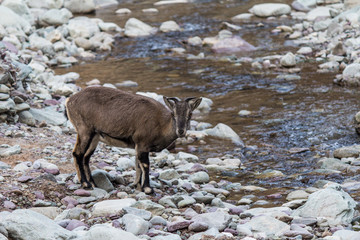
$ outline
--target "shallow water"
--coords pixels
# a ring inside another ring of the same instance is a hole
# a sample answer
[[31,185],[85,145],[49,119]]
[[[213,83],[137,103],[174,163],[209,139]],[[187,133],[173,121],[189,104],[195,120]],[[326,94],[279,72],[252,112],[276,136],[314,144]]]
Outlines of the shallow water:
[[[246,12],[254,4],[267,1],[220,1],[204,0],[186,4],[162,6],[157,7],[160,13],[147,15],[140,10],[153,7],[154,0],[148,1],[125,1],[116,8],[99,9],[94,16],[107,21],[114,22],[123,27],[128,17],[135,17],[158,28],[163,21],[174,20],[185,30],[175,33],[159,33],[150,37],[133,39],[118,37],[112,52],[103,59],[90,63],[84,63],[65,69],[57,69],[55,73],[60,74],[71,71],[78,72],[81,77],[78,84],[83,87],[86,82],[96,78],[103,83],[117,83],[127,80],[136,81],[140,86],[128,90],[156,92],[168,96],[202,96],[211,98],[214,102],[211,113],[199,120],[216,124],[221,122],[230,126],[237,132],[247,145],[257,145],[259,150],[251,154],[245,153],[242,170],[230,172],[218,173],[213,178],[218,180],[225,179],[245,185],[258,185],[272,190],[258,194],[262,198],[273,193],[281,193],[285,195],[292,188],[311,186],[317,179],[325,179],[340,182],[351,176],[342,174],[322,175],[310,173],[316,168],[316,163],[319,157],[329,155],[332,149],[347,145],[358,144],[359,139],[354,130],[353,117],[360,107],[358,90],[339,87],[332,83],[335,73],[325,74],[316,72],[317,64],[310,61],[305,61],[296,67],[301,67],[300,80],[287,80],[276,78],[280,74],[285,74],[278,69],[266,70],[253,70],[249,64],[239,65],[220,59],[225,56],[216,54],[207,48],[187,47],[183,42],[189,37],[194,36],[207,37],[216,35],[225,21],[231,22],[231,17]],[[279,18],[272,20],[254,18],[237,24],[243,28],[235,34],[257,47],[256,51],[237,54],[232,58],[267,56],[277,54],[284,54],[288,51],[296,52],[300,47],[285,39],[285,33],[275,34],[270,31],[277,26],[284,24],[290,25],[296,21],[286,18]],[[203,160],[209,157],[220,157],[228,153],[238,156],[242,156],[234,144],[214,139],[207,139],[207,145],[195,145],[195,153]],[[188,53],[198,54],[203,51],[207,59],[199,60],[189,60],[169,54],[168,50],[174,47],[185,47]],[[256,178],[256,174],[267,169],[275,169],[284,173],[285,177],[262,180]],[[133,14],[127,16],[116,16],[115,11],[124,7],[131,9]],[[309,150],[301,153],[289,153],[289,149],[294,147],[309,148]],[[238,116],[239,110],[250,110],[251,114],[245,117]],[[248,193],[233,193],[232,198],[237,199]],[[275,205],[284,199],[271,200]],[[293,1],[270,1],[290,3]],[[186,146],[179,146],[187,151]]]

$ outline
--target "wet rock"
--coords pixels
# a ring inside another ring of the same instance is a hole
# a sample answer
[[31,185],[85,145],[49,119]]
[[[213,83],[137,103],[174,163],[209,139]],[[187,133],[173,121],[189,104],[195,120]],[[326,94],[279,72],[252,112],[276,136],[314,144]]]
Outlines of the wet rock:
[[137,201],[137,202],[131,205],[131,207],[139,208],[140,209],[144,209],[151,212],[154,215],[161,215],[164,211],[165,209],[166,208],[161,205],[151,201],[152,200],[140,200],[142,201]]
[[174,21],[166,21],[161,24],[159,29],[161,30],[159,31],[165,32],[180,31],[181,29],[179,25]]
[[293,212],[292,216],[309,217],[321,217],[326,218],[331,226],[336,225],[342,224],[346,225],[350,223],[353,219],[356,205],[356,203],[350,196],[350,195],[343,191],[340,186],[335,184],[325,189],[323,189],[311,194],[305,204],[294,212]]
[[7,145],[6,146],[2,145],[0,145],[0,157],[7,157],[17,154],[21,153],[21,149],[20,145],[15,145],[11,147]]
[[228,225],[231,221],[232,217],[228,214],[227,214],[220,210],[215,211],[217,212],[205,213],[194,216],[191,220],[195,222],[201,222],[206,224],[211,228],[215,228],[220,231],[223,231]]
[[65,115],[54,110],[54,108],[50,107],[46,107],[42,109],[37,109],[31,108],[29,111],[38,122],[42,122],[44,121],[48,124],[53,125],[60,126],[65,124],[67,120],[66,121]]
[[191,175],[189,179],[195,183],[201,184],[202,183],[208,183],[210,179],[208,173],[203,171],[199,171],[201,172],[197,172]]
[[127,214],[122,217],[122,221],[125,226],[125,230],[134,234],[135,235],[137,235],[146,234],[150,226],[149,223],[142,218],[138,216],[131,214]]
[[269,216],[258,216],[260,217],[255,217],[253,218],[248,222],[244,224],[244,226],[250,229],[253,233],[264,232],[267,236],[269,238],[274,237],[278,237],[284,234],[285,232],[290,230],[290,226],[283,222],[276,219],[276,218]]
[[107,172],[103,170],[97,170],[99,169],[92,171],[92,176],[97,187],[103,189],[108,192],[109,192],[115,189],[113,185],[109,179],[107,175]]
[[280,63],[283,67],[294,67],[296,65],[296,61],[295,56],[293,53],[289,52],[284,56],[282,58],[281,56]]
[[130,18],[125,24],[125,30],[124,34],[129,37],[142,37],[152,35],[152,34],[156,33],[156,28],[154,28],[147,24],[135,18]]
[[254,5],[250,10],[249,8],[249,12],[259,17],[264,17],[277,16],[289,14],[291,12],[291,8],[290,6],[286,4],[270,3],[265,3],[263,4],[258,4]]
[[133,234],[129,232],[127,232],[118,228],[111,227],[110,225],[106,224],[97,224],[93,226],[83,235],[82,239],[91,240],[97,240],[101,239],[112,240],[118,240],[120,235],[122,239],[131,240],[142,240]]
[[217,137],[223,139],[231,140],[233,143],[241,147],[243,147],[245,146],[243,142],[240,138],[237,133],[233,131],[230,127],[222,123],[218,123],[214,128],[210,129],[206,129],[205,132],[206,133],[210,136]]
[[120,211],[125,207],[129,207],[135,203],[136,203],[136,200],[132,198],[127,198],[125,199],[111,200],[107,200],[95,203],[92,210],[92,213],[95,217],[100,216],[104,216],[118,213]]
[[89,13],[95,11],[95,1],[93,0],[84,0],[80,1],[74,0],[64,0],[64,7],[68,9],[73,13]]
[[7,231],[10,238],[15,239],[26,239],[30,240],[47,239],[68,239],[75,238],[76,234],[64,229],[56,223],[50,219],[43,215],[35,212],[31,210],[19,209],[21,210],[16,210],[10,214],[4,216],[0,214],[0,218],[3,225]]
[[40,21],[46,25],[62,25],[68,23],[69,19],[72,18],[72,13],[68,10],[65,8],[61,8],[63,9],[51,9],[46,12],[40,17]]

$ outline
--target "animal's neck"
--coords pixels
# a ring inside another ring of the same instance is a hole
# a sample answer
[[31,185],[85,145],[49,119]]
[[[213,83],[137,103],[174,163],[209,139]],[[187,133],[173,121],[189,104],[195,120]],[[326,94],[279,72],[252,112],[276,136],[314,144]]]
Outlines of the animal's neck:
[[165,136],[168,140],[169,141],[171,142],[177,139],[176,128],[176,123],[173,117],[170,114],[169,120],[167,122],[166,132]]

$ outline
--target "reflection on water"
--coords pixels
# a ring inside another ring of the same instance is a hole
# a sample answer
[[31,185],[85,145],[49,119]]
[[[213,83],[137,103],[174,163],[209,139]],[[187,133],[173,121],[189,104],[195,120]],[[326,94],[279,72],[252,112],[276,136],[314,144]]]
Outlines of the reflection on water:
[[[216,35],[221,28],[223,21],[228,21],[237,14],[246,12],[253,4],[266,1],[210,1],[204,0],[189,4],[159,7],[159,14],[149,15],[142,13],[141,9],[153,7],[153,1],[127,1],[118,7],[126,7],[132,10],[131,17],[136,17],[154,26],[159,26],[163,21],[174,20],[180,24],[184,31],[179,33],[159,33],[152,37],[133,39],[118,37],[113,51],[103,60],[79,65],[66,69],[56,69],[57,74],[73,71],[80,73],[81,78],[78,84],[83,87],[86,82],[96,78],[103,83],[117,83],[128,79],[136,82],[140,85],[130,91],[148,91],[170,96],[203,96],[211,98],[214,102],[213,110],[201,120],[215,124],[222,122],[232,127],[248,145],[255,145],[259,147],[255,152],[247,154],[243,161],[245,170],[221,174],[213,177],[249,184],[260,185],[280,192],[299,186],[307,186],[322,178],[341,182],[345,177],[341,175],[318,176],[309,173],[316,167],[317,159],[337,147],[359,143],[352,124],[353,117],[360,107],[358,90],[341,88],[331,84],[335,74],[324,74],[316,73],[316,63],[300,63],[300,79],[286,80],[277,76],[284,73],[277,70],[266,71],[253,69],[250,64],[245,63],[241,65],[221,60],[222,56],[213,54],[208,48],[189,48],[183,43],[188,37],[195,36],[206,37]],[[290,50],[295,53],[298,48],[284,38],[283,34],[272,34],[271,30],[280,24],[290,24],[289,19],[279,19],[268,21],[260,19],[238,23],[242,28],[237,34],[259,48],[254,53],[241,53],[233,58],[266,56],[276,54],[283,54]],[[217,139],[209,139],[206,145],[195,145],[200,159],[216,156],[222,156],[228,153],[238,156],[242,156],[229,141],[220,144]],[[169,56],[167,50],[174,47],[185,47],[187,52],[196,54],[202,51],[209,59],[187,61],[184,57]],[[97,11],[96,16],[106,21],[117,22],[122,28],[129,16],[116,16],[114,8]],[[283,172],[285,177],[266,180],[256,179],[253,173],[261,172],[267,169],[275,169]],[[293,147],[306,147],[309,151],[290,154],[288,150]],[[238,115],[239,110],[250,110],[251,114],[242,118]],[[257,26],[261,22],[264,26]]]

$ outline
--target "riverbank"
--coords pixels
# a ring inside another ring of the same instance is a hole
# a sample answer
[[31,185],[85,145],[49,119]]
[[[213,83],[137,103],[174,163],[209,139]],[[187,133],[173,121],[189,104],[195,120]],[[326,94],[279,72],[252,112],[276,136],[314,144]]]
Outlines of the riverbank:
[[[145,32],[133,31],[124,31],[113,24],[82,17],[68,18],[67,22],[56,28],[51,27],[37,29],[29,35],[21,25],[26,37],[22,38],[15,34],[22,45],[17,49],[15,37],[11,46],[4,40],[7,50],[3,52],[3,73],[1,77],[2,109],[1,119],[9,123],[1,125],[0,137],[4,144],[0,147],[1,163],[1,199],[2,205],[0,233],[6,238],[28,239],[51,238],[74,239],[113,239],[120,235],[130,239],[181,239],[249,239],[302,238],[349,239],[358,237],[358,221],[357,202],[353,199],[359,187],[357,179],[359,146],[331,151],[329,156],[313,160],[319,164],[313,174],[324,176],[339,175],[351,172],[356,175],[339,184],[321,179],[308,188],[257,195],[256,193],[272,191],[261,186],[221,180],[221,172],[248,171],[243,163],[249,156],[264,154],[257,146],[249,146],[243,143],[237,134],[224,124],[214,126],[200,121],[202,116],[211,113],[213,102],[206,98],[192,125],[192,130],[186,139],[179,140],[177,153],[162,152],[151,156],[151,177],[156,194],[148,196],[130,187],[134,174],[134,151],[130,149],[114,148],[101,144],[92,159],[92,169],[99,188],[92,191],[80,190],[72,162],[71,152],[76,134],[63,116],[63,103],[66,97],[79,90],[75,84],[80,75],[76,73],[57,75],[51,70],[52,66],[68,66],[84,59],[95,59],[98,50],[107,51],[112,48],[114,36],[124,34],[131,38],[136,34],[156,34],[155,29],[133,19],[129,24],[138,23]],[[316,29],[314,24],[304,22],[302,29],[299,24],[291,29],[299,29],[298,38],[303,44],[312,46],[312,51],[303,48],[301,52],[255,58],[224,58],[236,65],[250,65],[252,69],[271,71],[280,69],[288,73],[301,72],[301,61],[306,60],[321,62],[331,58],[334,54],[330,44],[314,42],[312,37],[321,38],[326,28]],[[232,51],[254,50],[250,44],[224,29],[214,38],[189,38],[186,43],[207,50],[205,43],[214,43],[211,51]],[[220,144],[227,140],[234,143],[232,154],[216,154],[210,158],[204,158],[197,150],[197,144],[207,145],[211,138]],[[289,181],[302,181],[301,175],[286,176],[281,171],[271,169],[255,175],[267,182],[285,178]],[[194,54],[192,47],[169,51],[192,61],[205,59],[224,60],[204,54]],[[332,58],[345,69],[358,59],[347,56],[354,56],[354,48],[348,48],[343,53],[343,58]],[[279,14],[308,18],[310,13],[295,12],[291,7],[275,5],[285,10]],[[171,22],[158,29],[162,31],[179,31],[178,27]],[[49,36],[57,36],[54,43],[34,45]],[[342,26],[350,26],[356,36],[356,20],[349,25],[347,19],[340,22]],[[309,151],[309,148],[292,148],[288,151],[293,154]],[[328,5],[340,13],[344,10],[340,5]],[[142,93],[160,100],[160,95],[153,93]],[[273,31],[291,31],[283,25]],[[95,36],[104,38],[93,46]],[[111,34],[107,34],[103,25],[111,27]],[[263,15],[257,12],[260,7],[253,8],[252,14]],[[89,26],[85,33],[80,30],[80,26]],[[77,33],[70,33],[72,23]],[[297,76],[287,75],[289,82]],[[55,45],[66,45],[61,51]],[[329,54],[321,52],[326,45]],[[268,20],[279,15],[271,13]],[[21,50],[29,44],[31,50]],[[239,199],[234,199],[233,194],[241,195]],[[276,206],[267,207],[274,200]],[[227,25],[234,31],[237,26]],[[38,216],[34,211],[49,217]],[[32,230],[22,227],[32,225]],[[321,14],[313,19],[325,17]],[[6,41],[12,36],[6,34]],[[59,10],[68,15],[67,10]],[[245,116],[250,112],[242,111]]]

